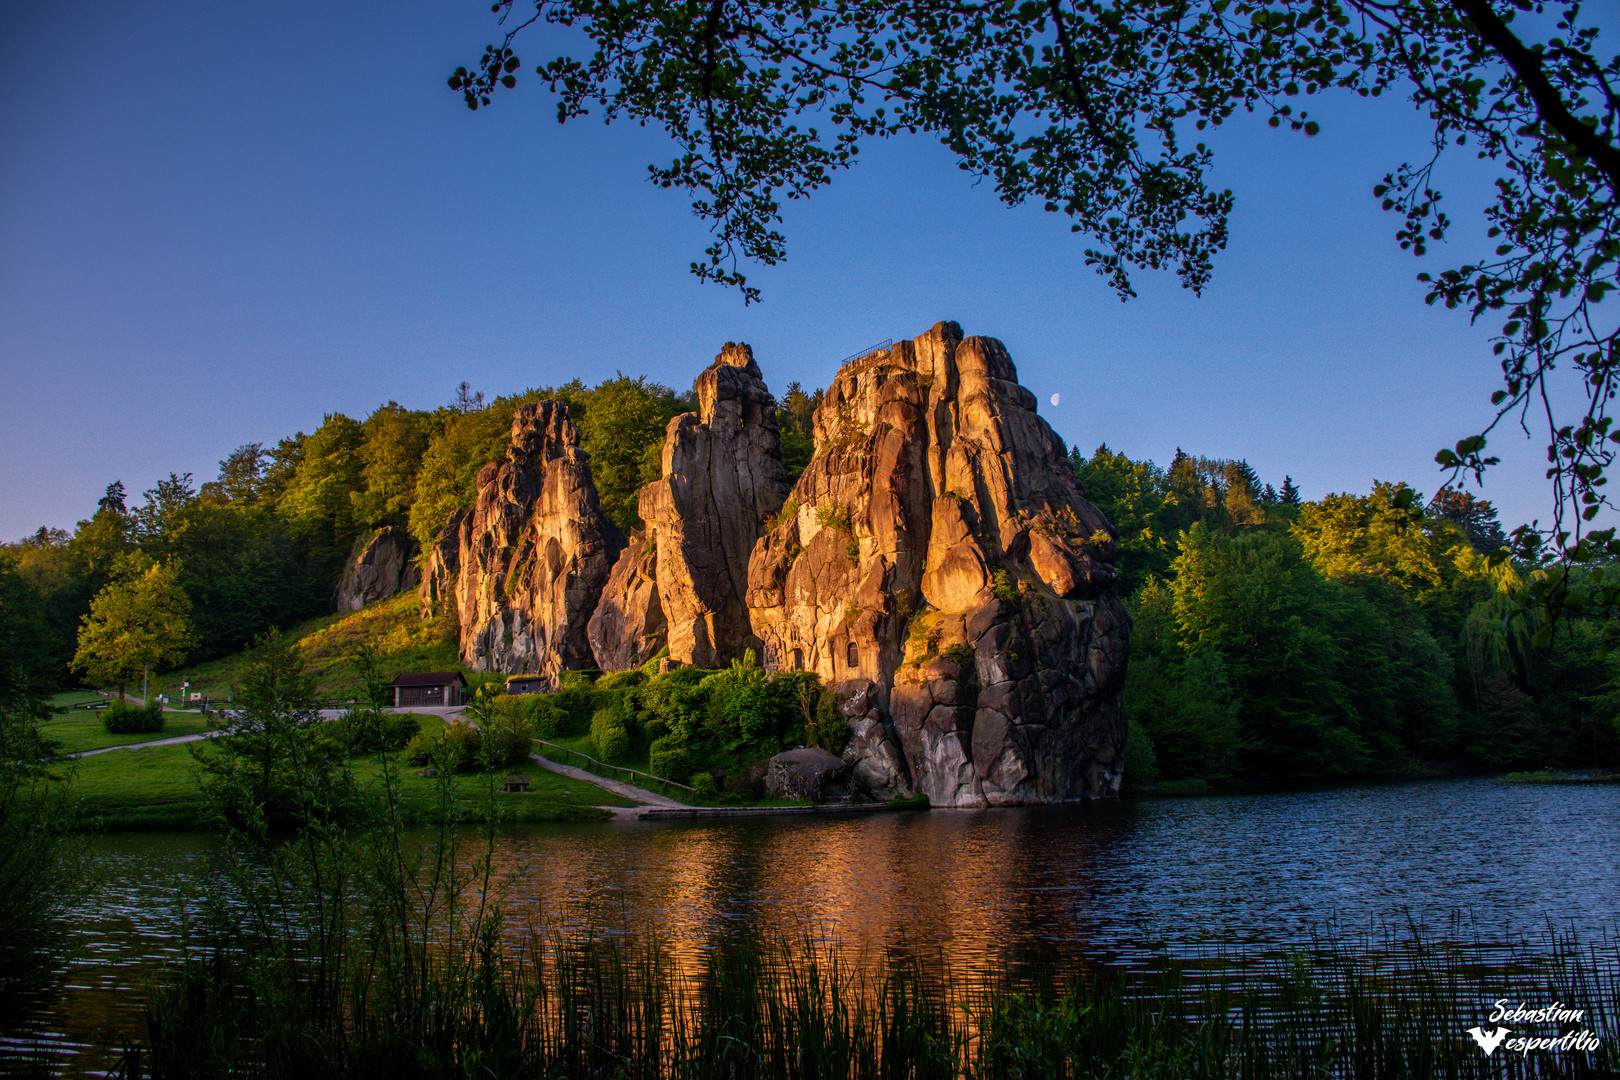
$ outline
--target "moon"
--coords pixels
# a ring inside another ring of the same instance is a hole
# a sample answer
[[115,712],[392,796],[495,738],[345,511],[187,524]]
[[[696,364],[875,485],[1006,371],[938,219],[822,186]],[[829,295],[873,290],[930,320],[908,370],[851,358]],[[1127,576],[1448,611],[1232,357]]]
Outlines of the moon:
[[1058,406],[1060,403],[1060,394],[1055,393],[1051,396],[1050,401],[1053,406]]

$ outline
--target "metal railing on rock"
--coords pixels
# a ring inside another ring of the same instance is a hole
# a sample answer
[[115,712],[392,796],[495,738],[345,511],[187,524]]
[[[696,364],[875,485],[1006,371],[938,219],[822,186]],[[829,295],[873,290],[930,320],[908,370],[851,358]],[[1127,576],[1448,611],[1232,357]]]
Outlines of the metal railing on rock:
[[849,355],[839,362],[838,366],[841,367],[851,362],[885,350],[891,349],[893,345],[893,339],[887,339]]

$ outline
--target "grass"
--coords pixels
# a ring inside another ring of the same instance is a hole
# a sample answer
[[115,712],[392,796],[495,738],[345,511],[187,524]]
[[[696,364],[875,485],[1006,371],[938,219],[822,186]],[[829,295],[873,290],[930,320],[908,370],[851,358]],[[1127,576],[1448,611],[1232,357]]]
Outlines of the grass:
[[[180,736],[203,733],[212,729],[212,717],[204,717],[198,713],[164,711],[165,723],[161,732],[148,733],[110,734],[103,729],[101,711],[70,709],[58,712],[41,726],[42,735],[58,744],[58,753],[69,754],[106,747],[132,745]],[[57,700],[71,695],[56,695],[51,704],[57,705]],[[100,695],[84,695],[98,699]]]
[[[382,668],[387,672],[460,670],[456,644],[439,621],[421,619],[419,599],[412,591],[354,612],[316,617],[292,627],[286,635],[297,642],[308,672],[315,676],[317,692],[324,696],[347,696],[354,688],[355,676],[347,654],[354,645],[364,643],[376,648]],[[202,692],[217,700],[223,700],[238,682],[245,653],[223,657],[164,674],[159,692],[177,695],[182,682],[190,682],[190,692]]]
[[184,829],[198,827],[204,823],[205,807],[198,783],[197,769],[188,744],[107,753],[77,760],[71,766],[69,795],[78,804],[80,828],[88,830]]
[[[80,829],[117,831],[198,828],[207,826],[206,808],[190,743],[102,754],[74,761],[65,773],[70,779],[69,794],[78,804]],[[534,767],[497,772],[502,787],[506,776],[517,772],[531,779],[528,793],[497,793],[501,821],[516,823],[601,820],[611,815],[598,807],[626,807],[638,804],[591,784]],[[434,820],[437,803],[436,780],[416,775],[417,769],[402,768],[401,807],[406,823],[426,823]],[[484,818],[479,799],[485,780],[475,773],[454,777],[458,820],[473,822]],[[376,755],[355,758],[351,764],[358,780],[369,787],[380,784],[381,764]],[[444,724],[440,717],[423,717],[424,731]],[[173,734],[169,730],[147,739]]]

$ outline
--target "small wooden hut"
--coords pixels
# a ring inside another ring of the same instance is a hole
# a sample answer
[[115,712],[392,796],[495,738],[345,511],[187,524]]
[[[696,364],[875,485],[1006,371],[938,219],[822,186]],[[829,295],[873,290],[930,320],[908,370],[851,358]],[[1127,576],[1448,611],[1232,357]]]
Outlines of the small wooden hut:
[[429,672],[425,673],[406,673],[398,675],[393,682],[395,708],[429,706],[459,706],[465,703],[466,681],[459,672]]

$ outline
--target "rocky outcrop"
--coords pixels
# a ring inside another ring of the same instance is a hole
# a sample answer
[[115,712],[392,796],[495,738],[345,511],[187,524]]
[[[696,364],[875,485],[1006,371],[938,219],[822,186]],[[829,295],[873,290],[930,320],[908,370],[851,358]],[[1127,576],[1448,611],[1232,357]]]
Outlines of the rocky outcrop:
[[423,620],[435,618],[447,611],[454,615],[455,595],[459,574],[461,535],[462,528],[473,511],[463,508],[453,511],[424,561],[418,592]]
[[602,512],[588,462],[564,405],[546,400],[515,411],[506,460],[486,465],[479,475],[477,504],[459,525],[456,597],[462,662],[474,670],[540,674],[556,685],[562,671],[595,666],[585,630],[626,538]]
[[772,666],[811,669],[846,692],[854,737],[848,752],[856,782],[876,795],[920,791],[940,805],[996,805],[1094,798],[1117,794],[1125,735],[1121,699],[1129,620],[1112,588],[1114,543],[1111,527],[1078,490],[1061,441],[1042,419],[1000,341],[963,337],[955,323],[939,323],[928,333],[843,366],[815,416],[816,452],[776,521],[752,552],[747,579],[751,624]]
[[842,800],[849,798],[848,779],[851,765],[840,758],[817,747],[808,747],[777,754],[769,760],[764,780],[765,798],[817,803]]
[[628,545],[615,563],[598,604],[587,625],[588,642],[598,667],[605,671],[621,671],[639,667],[661,651],[667,639],[666,629],[656,576],[657,550],[642,530],[632,534]]
[[351,612],[418,586],[419,573],[416,563],[417,543],[407,532],[384,526],[375,532],[346,566],[332,599],[332,609],[336,612]]
[[747,345],[729,343],[695,382],[699,410],[674,417],[668,426],[662,453],[661,479],[642,489],[637,509],[645,524],[644,535],[622,554],[591,627],[590,641],[599,665],[606,670],[622,669],[653,655],[666,643],[671,659],[710,668],[721,666],[761,643],[752,633],[746,601],[749,556],[768,520],[780,510],[787,487],[773,400]]

